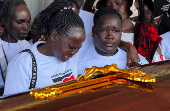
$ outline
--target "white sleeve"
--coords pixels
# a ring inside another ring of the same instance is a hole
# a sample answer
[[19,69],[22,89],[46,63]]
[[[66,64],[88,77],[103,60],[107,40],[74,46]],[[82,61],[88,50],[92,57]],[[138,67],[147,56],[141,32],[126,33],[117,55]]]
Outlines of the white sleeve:
[[139,53],[138,55],[140,59],[140,62],[137,62],[142,65],[147,64],[149,64],[149,62],[145,59],[146,58],[141,55]]
[[23,92],[29,91],[30,79],[30,78],[32,75],[32,63],[31,65],[32,60],[30,55],[26,54],[27,52],[23,52],[25,53],[23,54],[24,53],[17,55],[19,56],[14,57],[10,62],[7,69],[7,74],[5,84],[4,95],[8,95],[15,94]]

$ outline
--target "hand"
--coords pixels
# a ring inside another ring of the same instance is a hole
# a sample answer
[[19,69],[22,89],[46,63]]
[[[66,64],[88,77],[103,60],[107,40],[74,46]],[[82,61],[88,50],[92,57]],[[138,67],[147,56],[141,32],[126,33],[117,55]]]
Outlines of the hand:
[[131,45],[128,51],[127,52],[127,65],[126,63],[127,68],[130,68],[131,64],[131,63],[135,63],[140,62],[140,57],[139,59],[138,53],[135,47]]
[[43,35],[40,36],[42,37],[37,40],[39,41],[45,41],[45,36]]

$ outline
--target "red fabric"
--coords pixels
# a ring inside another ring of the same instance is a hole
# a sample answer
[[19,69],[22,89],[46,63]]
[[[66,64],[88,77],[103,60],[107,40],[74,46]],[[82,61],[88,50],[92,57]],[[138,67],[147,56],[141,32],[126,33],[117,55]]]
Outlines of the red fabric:
[[156,50],[158,46],[162,39],[163,38],[159,37],[158,32],[157,33],[156,29],[153,24],[142,23],[138,21],[136,24],[135,29],[135,35],[134,39],[135,41],[135,45],[139,54],[144,56],[149,62],[150,63],[151,63]]

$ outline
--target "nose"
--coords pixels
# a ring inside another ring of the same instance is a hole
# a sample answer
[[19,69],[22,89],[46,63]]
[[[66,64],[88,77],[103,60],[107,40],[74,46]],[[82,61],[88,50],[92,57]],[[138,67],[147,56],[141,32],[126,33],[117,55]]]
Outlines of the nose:
[[29,30],[30,26],[30,23],[23,23],[23,29],[25,30]]
[[71,57],[72,56],[76,54],[79,50],[80,49],[76,49],[70,52]]
[[114,36],[112,31],[109,31],[106,37],[106,39],[114,39]]

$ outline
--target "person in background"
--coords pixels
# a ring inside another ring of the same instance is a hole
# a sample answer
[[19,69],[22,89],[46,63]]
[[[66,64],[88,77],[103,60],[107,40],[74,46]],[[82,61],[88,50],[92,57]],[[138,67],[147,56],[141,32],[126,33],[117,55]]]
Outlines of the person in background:
[[150,21],[151,17],[150,19],[146,19],[145,11],[142,0],[136,0],[135,3],[136,9],[138,10],[138,14],[139,14],[138,20],[135,27],[135,45],[137,49],[139,54],[143,55],[148,61],[149,63],[163,61],[164,59],[164,58],[161,46],[160,45],[162,39],[159,35],[155,27],[152,23],[148,23],[148,21]]
[[26,5],[25,1],[21,0],[5,0],[0,12],[0,20],[4,27],[4,32],[1,37],[0,39],[0,43],[1,49],[2,49],[0,53],[1,58],[1,62],[0,83],[0,85],[1,89],[4,85],[7,69],[8,62],[10,62],[12,58],[14,58],[18,53],[27,48],[31,46],[30,45],[26,40],[24,40],[28,35],[29,30],[30,26],[30,20],[31,18],[29,10]]
[[132,15],[132,11],[130,9],[131,5],[132,7],[133,0],[99,0],[99,2],[98,2],[96,7],[98,8],[96,9],[99,9],[103,7],[110,7],[114,9],[119,10],[117,11],[121,14],[122,18],[122,35],[121,40],[129,43],[133,45],[134,41],[134,24],[135,24],[134,22],[130,20],[130,16]]
[[[42,41],[36,42],[30,49],[30,50],[34,56],[36,63],[37,68],[36,77],[36,81],[32,74],[33,72],[32,68],[34,67],[32,58],[28,52],[23,52],[18,55],[9,63],[5,85],[4,95],[14,94],[23,92],[28,91],[35,88],[43,88],[47,86],[53,85],[69,81],[74,80],[78,77],[77,70],[77,64],[78,58],[76,54],[79,50],[81,48],[82,44],[85,39],[85,35],[84,26],[82,19],[72,10],[72,6],[73,6],[71,2],[67,0],[58,0],[53,2],[44,10],[40,14],[39,21],[37,27],[38,33],[45,29],[46,37],[46,42]],[[35,81],[34,87],[30,87],[32,83],[33,78]]]
[[[112,8],[106,7],[98,10],[97,11],[94,16],[94,21],[93,34],[94,44],[90,45],[88,49],[83,53],[81,55],[81,59],[79,60],[78,69],[78,73],[81,74],[85,74],[84,69],[86,68],[90,68],[93,66],[99,67],[103,67],[106,65],[117,64],[118,68],[121,69],[125,69],[126,67],[127,57],[127,53],[123,50],[118,47],[120,43],[122,34],[121,32],[122,30],[122,18],[118,11]],[[145,59],[144,57],[140,56],[141,58],[141,63],[146,64],[148,63]]]
[[85,11],[81,9],[80,8],[81,8],[83,3],[84,3],[84,0],[76,0],[79,7],[80,12],[79,10],[79,15],[82,19],[84,23],[85,27],[85,31],[87,36],[91,34],[91,32],[93,25],[93,18],[94,14],[87,11]]
[[154,19],[153,22],[157,29],[160,36],[163,40],[162,39],[161,44],[165,58],[165,60],[170,60],[170,43],[169,45],[170,37],[170,7],[169,10],[162,15],[161,14],[160,18]]
[[152,22],[154,18],[154,4],[152,0],[143,0],[143,2],[145,13],[144,11],[145,15],[145,19],[146,18],[145,22],[148,23],[152,23]]

